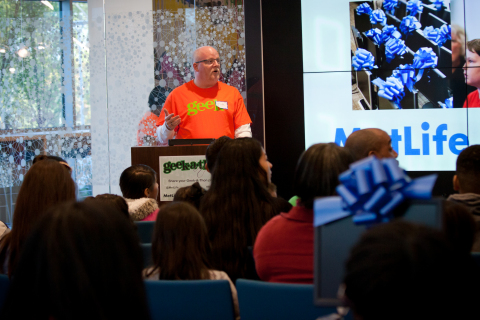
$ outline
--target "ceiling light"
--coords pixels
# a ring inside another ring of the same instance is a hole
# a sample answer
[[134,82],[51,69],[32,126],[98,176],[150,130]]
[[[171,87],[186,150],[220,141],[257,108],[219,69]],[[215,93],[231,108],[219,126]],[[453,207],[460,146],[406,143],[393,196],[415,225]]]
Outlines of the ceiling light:
[[10,73],[13,73],[11,74],[15,73],[15,71],[16,69],[12,67],[10,68],[9,69]]
[[29,54],[28,50],[26,48],[22,48],[17,51],[18,56],[21,56],[19,57],[24,58],[28,56]]
[[52,10],[54,10],[54,8],[52,4],[48,1],[41,1],[41,3],[48,7]]

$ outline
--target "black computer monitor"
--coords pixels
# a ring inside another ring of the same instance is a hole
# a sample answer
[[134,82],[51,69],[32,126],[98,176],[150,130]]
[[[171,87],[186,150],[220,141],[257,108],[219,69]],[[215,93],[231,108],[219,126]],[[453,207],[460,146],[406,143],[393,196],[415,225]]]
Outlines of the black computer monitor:
[[[315,228],[314,261],[314,301],[316,306],[338,306],[343,303],[337,298],[337,294],[339,287],[343,280],[345,268],[345,264],[351,249],[366,229],[365,225],[355,225],[352,219],[352,215],[344,218]],[[394,213],[395,219],[404,219],[408,221],[421,224],[439,229],[442,227],[443,200],[439,198],[437,199],[423,200],[407,200],[396,209]]]

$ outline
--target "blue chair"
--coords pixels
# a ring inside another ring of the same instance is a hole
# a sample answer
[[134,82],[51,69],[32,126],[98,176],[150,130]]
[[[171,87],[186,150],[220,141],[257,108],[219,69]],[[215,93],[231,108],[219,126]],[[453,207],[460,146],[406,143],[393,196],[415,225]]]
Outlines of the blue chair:
[[8,276],[1,274],[0,275],[0,311],[2,308],[4,303],[9,289],[10,283]]
[[150,243],[141,243],[140,245],[142,250],[143,258],[144,268],[146,268],[152,265],[153,261],[152,258],[152,244]]
[[234,320],[234,312],[231,292],[228,280],[179,280],[175,281],[157,280],[144,280],[151,317],[152,320],[158,320],[162,319],[177,320],[189,319],[204,320],[219,319]]
[[154,227],[155,221],[136,221],[134,222],[137,227],[137,233],[140,239],[140,243],[150,243],[152,242],[152,238]]
[[[312,320],[337,312],[336,307],[318,307],[314,305],[314,289],[313,285],[288,284],[238,279],[236,285],[239,302],[240,316],[242,320],[280,320],[284,319],[307,320]],[[345,319],[349,318],[350,312]]]
[[471,254],[472,258],[476,264],[480,267],[480,252],[472,252]]

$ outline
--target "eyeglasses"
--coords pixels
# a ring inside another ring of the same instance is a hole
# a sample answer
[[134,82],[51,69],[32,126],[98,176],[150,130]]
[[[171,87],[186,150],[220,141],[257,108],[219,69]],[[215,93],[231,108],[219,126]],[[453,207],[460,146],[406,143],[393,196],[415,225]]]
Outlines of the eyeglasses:
[[214,62],[215,60],[220,66],[221,62],[220,58],[216,58],[218,59],[208,59],[195,62],[196,64],[197,62],[197,64],[202,62],[206,65],[212,65]]

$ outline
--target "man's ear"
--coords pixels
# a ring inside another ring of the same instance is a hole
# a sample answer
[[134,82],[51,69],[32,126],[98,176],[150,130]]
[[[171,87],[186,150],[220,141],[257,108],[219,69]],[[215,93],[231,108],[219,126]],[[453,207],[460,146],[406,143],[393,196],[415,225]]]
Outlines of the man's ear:
[[373,150],[372,150],[368,152],[368,157],[374,155],[376,156],[376,152]]
[[456,175],[454,175],[453,180],[453,188],[455,191],[459,191],[460,189],[460,184],[458,178],[458,176]]
[[197,72],[198,72],[198,65],[199,64],[195,63],[193,65],[194,70]]

